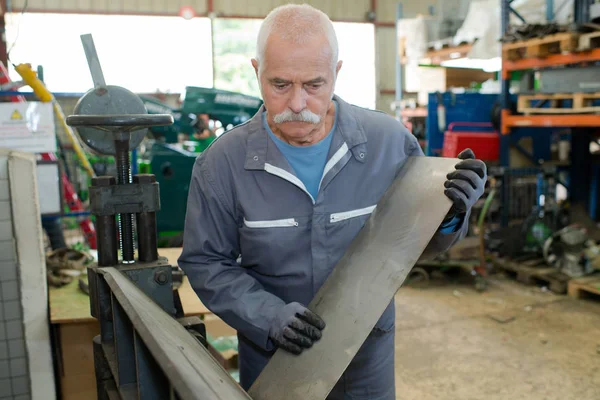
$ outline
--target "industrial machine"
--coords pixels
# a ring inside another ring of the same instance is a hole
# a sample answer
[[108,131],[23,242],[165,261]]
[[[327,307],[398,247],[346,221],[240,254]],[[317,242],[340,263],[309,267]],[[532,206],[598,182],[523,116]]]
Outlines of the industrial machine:
[[[196,87],[187,87],[183,103],[180,109],[172,108],[153,98],[142,97],[144,104],[150,114],[171,114],[175,123],[169,126],[155,126],[149,128],[152,139],[144,143],[145,150],[140,154],[139,171],[154,174],[157,181],[168,195],[161,196],[162,211],[157,214],[157,226],[159,238],[159,246],[174,247],[181,247],[189,186],[193,165],[199,153],[203,151],[213,139],[205,140],[192,140],[196,124],[202,115],[208,116],[213,133],[221,133],[250,119],[258,110],[262,104],[262,99],[237,93],[217,89]],[[190,136],[190,140],[180,140],[181,134]]]
[[544,243],[543,252],[544,258],[547,264],[553,266],[566,275],[572,278],[580,277],[589,274],[594,271],[594,262],[600,255],[600,248],[594,241],[590,239],[585,228],[581,226],[573,224],[559,230],[551,235]]
[[164,257],[158,257],[156,226],[156,214],[161,208],[159,185],[152,174],[132,174],[130,154],[144,139],[148,127],[173,125],[173,116],[169,114],[149,115],[141,99],[127,89],[105,83],[91,35],[82,35],[82,40],[95,86],[78,101],[73,115],[67,118],[67,125],[76,127],[79,138],[89,147],[99,153],[114,156],[118,175],[93,177],[90,189],[90,211],[96,218],[98,246],[98,261],[88,271],[91,315],[100,322],[100,335],[94,338],[94,358],[98,399],[226,399],[250,399],[230,375],[212,358],[206,348],[204,324],[196,317],[178,320],[172,280],[172,268]]

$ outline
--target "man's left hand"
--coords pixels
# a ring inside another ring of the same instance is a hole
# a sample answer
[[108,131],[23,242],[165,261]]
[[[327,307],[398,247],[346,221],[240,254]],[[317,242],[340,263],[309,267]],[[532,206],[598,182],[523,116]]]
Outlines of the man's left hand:
[[447,180],[444,185],[446,189],[444,192],[446,196],[452,200],[453,204],[449,213],[446,219],[450,219],[466,212],[472,207],[483,194],[487,178],[487,168],[485,163],[481,160],[475,159],[475,155],[471,149],[464,149],[457,157],[462,160],[455,167],[456,170],[447,175]]

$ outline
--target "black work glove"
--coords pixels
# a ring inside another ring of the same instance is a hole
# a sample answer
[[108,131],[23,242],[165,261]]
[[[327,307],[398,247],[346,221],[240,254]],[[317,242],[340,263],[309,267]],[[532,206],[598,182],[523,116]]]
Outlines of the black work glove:
[[271,324],[269,332],[269,336],[276,346],[294,354],[299,354],[306,348],[310,348],[314,342],[321,338],[321,330],[325,328],[325,323],[319,316],[312,312],[302,305],[296,302],[291,302],[280,309]]
[[483,194],[487,178],[487,169],[486,165],[483,161],[476,159],[472,149],[464,149],[457,157],[462,160],[455,167],[456,170],[447,175],[447,180],[444,185],[446,189],[444,193],[453,203],[451,208],[444,221],[449,221],[455,217],[465,213],[472,207]]

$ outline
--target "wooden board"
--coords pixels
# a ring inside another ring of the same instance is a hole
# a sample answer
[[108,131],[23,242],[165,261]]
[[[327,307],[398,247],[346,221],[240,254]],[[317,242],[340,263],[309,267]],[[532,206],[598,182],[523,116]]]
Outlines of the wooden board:
[[70,283],[60,288],[52,287],[49,288],[50,320],[52,324],[83,323],[97,321],[91,316],[90,307],[89,296],[78,289],[78,280],[76,279]]
[[502,270],[520,282],[529,285],[535,285],[541,283],[548,287],[551,291],[558,294],[562,294],[566,293],[570,277],[560,272],[555,268],[546,265],[536,266],[523,263],[514,262],[509,260],[494,258],[493,261],[494,266]]
[[[96,321],[90,314],[89,296],[79,290],[77,279],[67,285],[60,288],[50,287],[49,292],[50,316],[51,323],[57,324],[70,323],[82,323]],[[211,313],[200,300],[190,285],[187,277],[184,277],[182,284],[178,290],[179,296],[181,300],[183,312],[185,316],[199,316]],[[181,252],[181,248],[159,248],[159,255],[167,257],[171,264],[176,264],[178,256]]]
[[594,49],[600,47],[600,31],[596,31],[598,32],[594,32],[583,34],[579,37],[579,42],[578,51],[586,51]]
[[[600,106],[593,106],[592,101],[600,99],[600,93],[558,93],[556,94],[549,94],[519,95],[517,105],[517,110],[525,114],[573,114],[596,113],[600,113]],[[562,106],[562,102],[566,100],[571,101],[571,106]],[[550,107],[541,108],[540,105],[550,104]]]
[[581,298],[587,295],[593,294],[596,297],[600,296],[600,274],[596,274],[594,275],[580,278],[569,281],[568,288],[568,295],[577,298]]
[[545,57],[551,54],[556,54],[575,51],[579,45],[579,38],[580,34],[572,32],[566,32],[546,36],[541,38],[526,40],[503,44],[502,49],[502,59],[513,61],[523,58],[538,58]]
[[378,204],[376,209],[357,236],[309,305],[310,309],[322,317],[327,325],[323,332],[323,337],[298,357],[280,349],[274,355],[248,392],[254,400],[321,400],[325,399],[358,351],[429,242],[451,206],[451,202],[443,193],[447,173],[451,172],[456,164],[456,159],[426,157],[410,157],[403,167],[398,177]]
[[[179,296],[181,300],[183,311],[185,316],[198,316],[212,313],[200,300],[195,292],[192,288],[187,277],[185,275],[182,283],[178,290]],[[166,257],[171,265],[178,265],[177,261],[182,251],[182,248],[159,248],[158,251],[160,256]]]

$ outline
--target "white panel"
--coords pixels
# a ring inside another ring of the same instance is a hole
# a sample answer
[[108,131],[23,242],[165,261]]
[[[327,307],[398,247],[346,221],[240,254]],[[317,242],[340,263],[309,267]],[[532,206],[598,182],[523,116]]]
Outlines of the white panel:
[[34,102],[14,103],[0,103],[0,146],[6,148],[17,149],[22,151],[39,152],[52,152],[56,151],[56,145],[53,109],[51,103]]
[[60,179],[60,173],[57,163],[45,163],[43,164],[38,164],[36,169],[38,186],[38,192],[40,195],[40,212],[42,215],[49,214],[57,214],[61,213],[61,202]]
[[21,301],[23,309],[23,323],[25,330],[25,337],[30,375],[32,400],[54,399],[56,395],[55,390],[52,355],[48,324],[47,280],[45,272],[45,258],[43,246],[43,237],[36,185],[36,163],[34,155],[14,151],[9,157],[9,177],[11,188],[12,198],[13,220],[18,221],[14,226],[17,249],[17,253],[20,282]]
[[7,162],[8,158],[7,155],[0,155],[0,180],[8,179],[8,166]]

